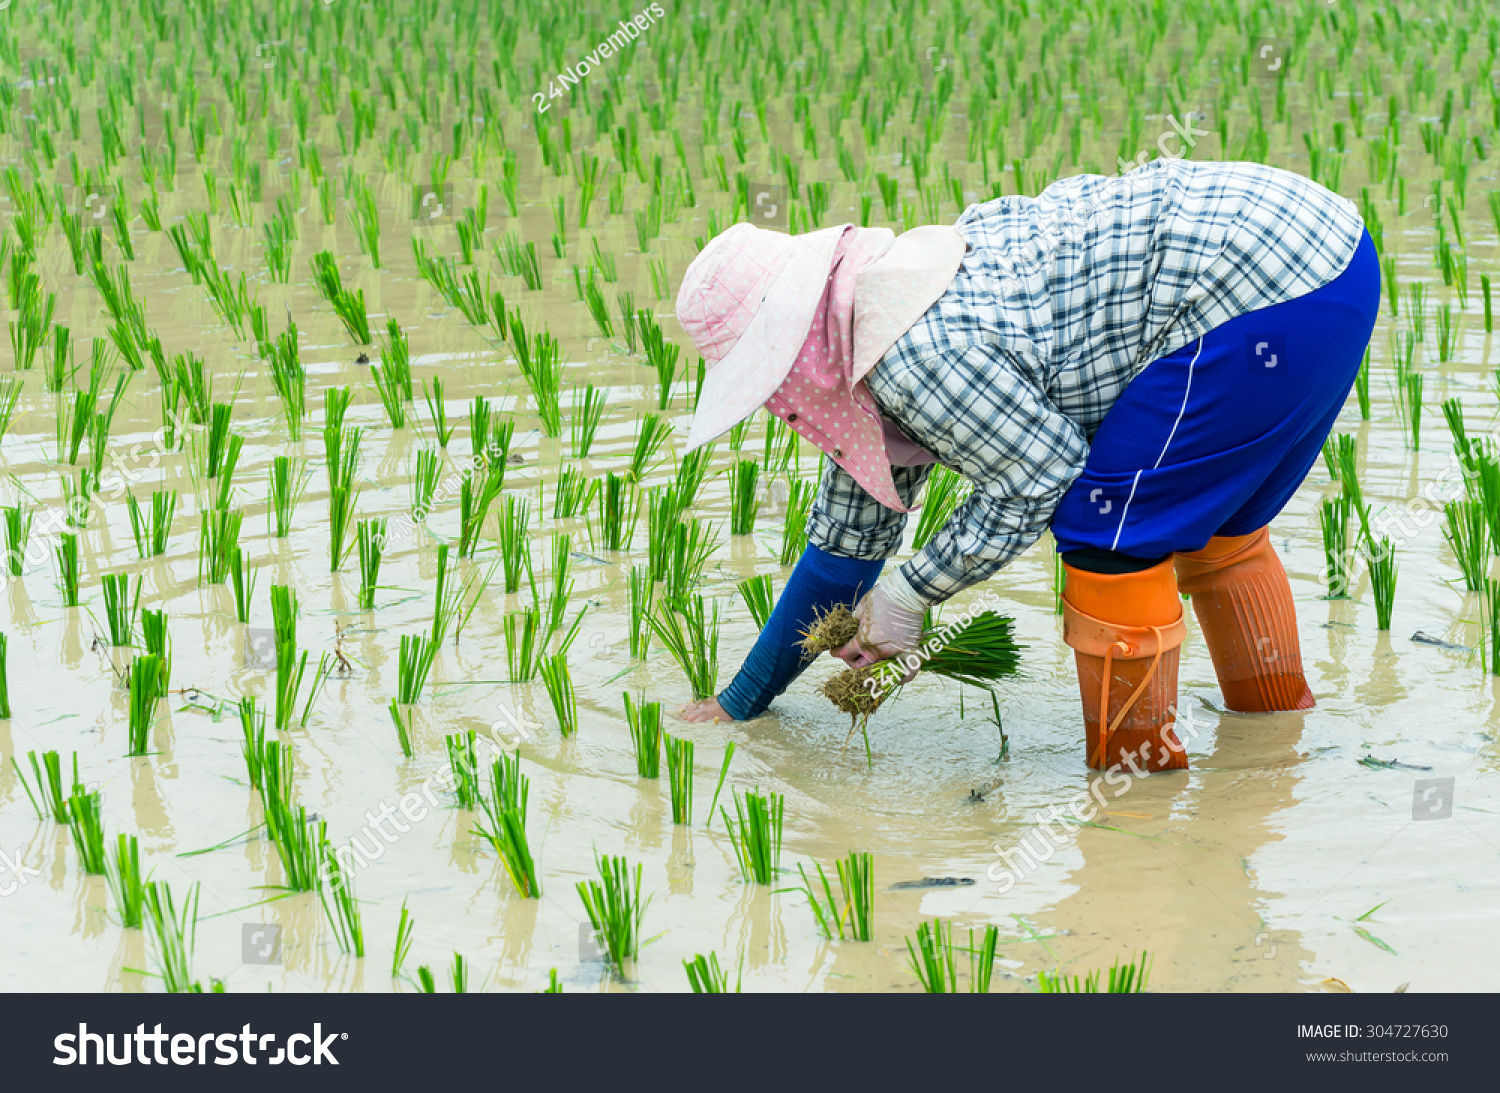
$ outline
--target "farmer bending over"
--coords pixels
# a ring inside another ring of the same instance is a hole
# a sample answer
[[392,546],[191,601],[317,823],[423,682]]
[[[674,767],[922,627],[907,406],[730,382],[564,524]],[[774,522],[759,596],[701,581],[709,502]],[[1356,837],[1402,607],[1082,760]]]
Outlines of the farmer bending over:
[[[1121,177],[1073,176],[1032,197],[1008,196],[970,207],[953,226],[924,226],[902,234],[847,225],[791,237],[739,223],[712,240],[687,269],[677,302],[677,317],[709,365],[687,447],[706,444],[763,406],[829,457],[808,522],[808,545],[747,661],[725,690],[682,711],[688,721],[755,718],[808,666],[796,643],[817,610],[857,601],[858,635],[834,654],[856,667],[918,649],[925,610],[990,577],[1051,528],[1065,568],[1063,640],[1076,651],[1089,765],[1101,769],[1142,754],[1144,769],[1186,768],[1186,754],[1171,729],[1185,621],[1179,593],[1189,593],[1228,708],[1244,712],[1309,709],[1314,701],[1303,675],[1291,589],[1266,527],[1305,478],[1349,393],[1372,329],[1379,299],[1378,257],[1352,203],[1297,175],[1257,164],[1159,160]],[[972,492],[916,556],[882,574],[934,462],[970,479]]]

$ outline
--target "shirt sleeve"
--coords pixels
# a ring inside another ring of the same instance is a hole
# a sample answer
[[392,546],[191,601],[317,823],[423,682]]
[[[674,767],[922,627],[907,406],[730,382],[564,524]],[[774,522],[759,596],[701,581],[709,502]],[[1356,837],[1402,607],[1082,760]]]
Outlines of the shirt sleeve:
[[[900,549],[907,515],[885,507],[865,490],[851,475],[832,460],[825,457],[819,490],[809,514],[807,526],[808,541],[830,554],[865,560],[886,560]],[[930,473],[931,464],[914,467],[891,466],[894,484],[903,503],[910,506]]]
[[941,354],[910,368],[911,376],[902,383],[909,393],[901,409],[900,424],[940,460],[974,482],[973,492],[920,552],[900,569],[919,596],[931,603],[940,602],[989,577],[1036,541],[1046,528],[1059,502],[1085,465],[1089,445],[1081,427],[1054,407],[1023,366],[991,345],[978,345]]

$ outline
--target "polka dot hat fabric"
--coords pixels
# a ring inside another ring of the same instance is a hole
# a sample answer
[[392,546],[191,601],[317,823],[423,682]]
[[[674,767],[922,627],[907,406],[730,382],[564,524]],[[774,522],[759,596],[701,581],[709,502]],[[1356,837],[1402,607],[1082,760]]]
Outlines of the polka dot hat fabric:
[[918,227],[897,238],[887,229],[842,225],[792,237],[743,223],[735,225],[711,241],[686,270],[677,300],[677,318],[707,363],[704,384],[688,438],[689,451],[710,441],[764,405],[850,473],[882,504],[904,512],[889,466],[931,460],[882,419],[862,379],[888,349],[950,285],[967,246],[954,227]]
[[834,255],[834,264],[812,321],[811,329],[786,379],[764,406],[836,462],[882,505],[900,512],[907,512],[895,487],[882,419],[864,382],[852,382],[854,303],[857,270],[869,262],[876,247],[883,253],[889,243],[876,237],[846,234],[839,242]]

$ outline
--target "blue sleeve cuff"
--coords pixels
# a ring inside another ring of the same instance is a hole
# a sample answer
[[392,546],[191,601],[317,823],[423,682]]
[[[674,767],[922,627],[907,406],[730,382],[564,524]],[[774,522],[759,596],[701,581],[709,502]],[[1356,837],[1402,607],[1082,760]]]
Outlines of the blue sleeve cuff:
[[874,585],[884,564],[882,560],[856,559],[828,552],[810,543],[797,563],[763,631],[733,681],[718,695],[720,706],[734,720],[745,720],[760,715],[802,672],[812,661],[804,657],[798,642],[816,614],[840,603],[851,606]]

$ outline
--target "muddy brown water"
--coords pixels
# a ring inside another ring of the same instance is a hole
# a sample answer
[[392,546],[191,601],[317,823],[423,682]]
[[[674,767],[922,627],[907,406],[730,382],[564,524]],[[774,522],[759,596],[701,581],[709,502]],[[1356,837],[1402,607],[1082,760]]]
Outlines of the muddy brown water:
[[[1394,630],[1378,634],[1366,581],[1347,602],[1325,600],[1316,503],[1331,487],[1321,463],[1273,528],[1298,600],[1303,655],[1318,707],[1302,714],[1221,714],[1210,662],[1196,634],[1183,649],[1182,704],[1192,714],[1191,770],[1102,786],[1095,822],[1042,844],[1035,817],[1089,790],[1075,680],[1053,608],[1050,545],[1045,539],[990,585],[1007,601],[1027,650],[1023,675],[1001,688],[1007,759],[986,701],[919,679],[872,721],[873,769],[815,688],[834,663],[815,666],[770,715],[746,724],[667,727],[697,741],[695,825],[673,826],[665,782],[638,779],[620,704],[627,687],[676,709],[690,697],[682,673],[658,645],[642,663],[628,657],[626,576],[645,556],[645,526],[623,556],[591,547],[582,521],[534,517],[534,555],[540,567],[553,530],[575,535],[575,589],[569,616],[590,605],[570,660],[580,705],[580,732],[561,739],[541,683],[507,684],[503,616],[528,600],[491,592],[439,658],[415,715],[416,757],[402,759],[386,707],[395,690],[398,637],[430,625],[435,542],[457,537],[456,500],[387,551],[375,613],[356,612],[357,565],[327,572],[327,488],[316,431],[289,443],[267,375],[181,271],[167,238],[137,224],[132,280],[169,352],[193,347],[213,365],[221,398],[245,368],[234,424],[247,440],[234,481],[246,517],[241,542],[260,567],[251,626],[269,627],[268,585],[291,584],[303,602],[300,642],[315,653],[341,642],[355,669],[328,685],[305,730],[294,730],[297,793],[340,843],[357,836],[374,851],[369,819],[444,770],[443,734],[490,727],[512,707],[530,728],[520,754],[531,781],[530,830],[545,895],[520,899],[466,812],[444,800],[356,874],[369,953],[363,962],[341,955],[311,893],[260,903],[282,878],[274,848],[258,833],[259,804],[245,782],[236,718],[165,703],[146,758],[126,758],[125,651],[103,648],[101,573],[141,574],[144,605],[169,611],[175,685],[202,689],[200,704],[269,691],[270,675],[249,663],[229,586],[198,586],[195,541],[205,485],[193,482],[185,454],[156,452],[158,381],[138,375],[113,429],[113,453],[141,452],[136,495],[176,487],[184,495],[167,558],[137,561],[122,497],[101,505],[83,536],[85,609],[62,608],[46,535],[46,559],[0,594],[14,718],[0,724],[0,849],[37,870],[0,900],[5,939],[0,989],[158,991],[145,936],[116,925],[104,879],[82,876],[66,830],[35,820],[9,759],[56,747],[103,789],[106,833],[138,833],[145,866],[180,895],[202,884],[194,973],[240,990],[392,990],[389,953],[403,900],[417,923],[408,969],[430,964],[442,986],[455,950],[473,962],[475,986],[536,991],[555,967],[570,990],[684,990],[683,960],[712,950],[754,990],[914,991],[904,940],[928,917],[1001,928],[995,990],[1025,991],[1038,969],[1094,970],[1143,949],[1154,953],[1154,990],[1310,990],[1334,978],[1359,991],[1494,988],[1500,824],[1496,684],[1473,653],[1409,641],[1417,628],[1472,649],[1480,640],[1477,599],[1454,591],[1457,569],[1435,521],[1402,541]],[[410,335],[417,378],[445,378],[455,469],[467,454],[466,400],[479,393],[519,415],[509,488],[533,499],[573,452],[569,440],[542,438],[513,362],[415,276],[404,221],[386,225],[386,272],[370,272],[346,225],[320,227],[312,209],[293,257],[294,278],[322,247],[340,254],[346,282],[365,289],[374,328],[395,314]],[[727,742],[738,744],[728,785],[787,794],[783,883],[794,885],[797,865],[869,849],[876,859],[875,941],[823,940],[802,894],[745,883],[710,799]],[[1431,370],[1422,451],[1406,451],[1389,393],[1388,319],[1375,333],[1375,422],[1360,423],[1353,399],[1339,427],[1360,438],[1368,493],[1379,507],[1416,495],[1450,460],[1437,400],[1460,393],[1476,426],[1494,423],[1493,350],[1471,301],[1456,362]],[[301,327],[314,425],[327,386],[362,385],[348,421],[366,426],[359,517],[404,515],[413,453],[434,442],[426,424],[394,434],[336,319],[305,284],[258,286],[276,330],[288,306]],[[655,377],[617,346],[600,345],[564,271],[537,294],[499,277],[509,299],[565,340],[571,381],[609,385],[614,395],[588,471],[622,468],[639,414],[655,406]],[[644,866],[646,943],[631,983],[609,976],[588,945],[576,882],[593,876],[595,853],[623,854]],[[727,682],[756,634],[733,583],[766,572],[780,589],[780,512],[770,503],[750,536],[728,540],[712,559],[703,589],[725,602],[719,681]],[[11,482],[4,496],[61,500],[52,439],[53,402],[33,373],[0,454]],[[310,456],[316,472],[288,539],[268,536],[265,475],[276,454]],[[77,338],[103,332],[94,289],[75,275],[55,231],[39,264]],[[217,218],[215,243],[225,267],[258,269],[260,234]],[[525,237],[547,238],[552,180],[529,170]],[[282,927],[281,964],[247,963],[243,931],[261,922]],[[1045,859],[1010,886],[995,883],[997,856],[1024,840]],[[663,246],[676,278],[705,222],[687,209]],[[728,483],[718,475],[705,484],[700,514],[727,524]],[[622,284],[652,307],[643,260],[622,258]],[[1452,778],[1451,815],[1431,806],[1417,780]],[[167,222],[196,206],[196,191],[162,195]],[[1412,276],[1430,276],[1416,231],[1403,244]],[[893,883],[962,877],[974,883],[892,890]],[[689,423],[681,391],[670,408],[679,441]],[[635,245],[614,225],[600,235],[621,254]],[[670,459],[647,476],[646,486],[670,479]],[[1362,766],[1365,755],[1405,766]],[[721,442],[715,469],[734,458]],[[760,453],[760,424],[745,449]]]

